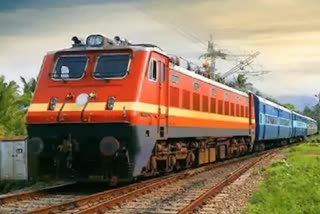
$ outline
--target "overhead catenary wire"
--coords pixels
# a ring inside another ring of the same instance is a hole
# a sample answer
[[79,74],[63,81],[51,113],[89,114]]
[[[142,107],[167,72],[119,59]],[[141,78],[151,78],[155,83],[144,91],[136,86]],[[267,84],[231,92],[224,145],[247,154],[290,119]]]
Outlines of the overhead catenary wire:
[[197,36],[189,29],[187,30],[183,29],[183,27],[176,24],[175,23],[173,19],[164,18],[162,17],[156,16],[150,12],[152,8],[150,8],[142,7],[141,4],[137,3],[133,3],[131,4],[135,9],[151,18],[158,23],[163,25],[165,20],[166,22],[165,26],[169,26],[176,32],[186,39],[193,42],[195,44],[197,44],[202,46],[204,46],[200,48],[202,51],[203,47],[205,47],[207,46],[203,39],[201,39]]
[[[204,39],[199,38],[198,33],[197,34],[190,29],[184,29],[183,25],[178,25],[173,17],[175,16],[168,16],[164,17],[163,15],[156,15],[152,12],[154,7],[146,6],[146,4],[142,4],[137,2],[133,3],[130,5],[143,14],[149,17],[156,22],[162,25],[168,26],[181,36],[186,39],[192,42],[192,44],[198,46],[203,52],[203,48],[208,48],[208,45],[211,42],[213,46],[217,47],[217,44],[213,43],[212,38],[211,34],[211,39],[207,45]],[[206,53],[202,55],[206,58],[214,59],[220,56],[221,54],[224,55],[223,59],[231,60],[232,58],[243,57],[253,56],[250,54],[231,54],[226,51],[218,50],[213,50]],[[252,74],[252,76],[256,76],[270,72],[259,71],[251,72],[241,69],[237,71],[232,69],[222,74],[224,80],[228,76],[229,76],[235,73]],[[249,66],[253,62],[251,61],[247,63],[242,64],[240,60],[241,67]],[[179,57],[179,58],[192,64],[197,66],[197,64],[183,58]],[[257,52],[253,54],[254,56]],[[214,56],[210,55],[214,54]],[[240,70],[244,70],[242,72]],[[215,68],[215,61],[214,66]]]

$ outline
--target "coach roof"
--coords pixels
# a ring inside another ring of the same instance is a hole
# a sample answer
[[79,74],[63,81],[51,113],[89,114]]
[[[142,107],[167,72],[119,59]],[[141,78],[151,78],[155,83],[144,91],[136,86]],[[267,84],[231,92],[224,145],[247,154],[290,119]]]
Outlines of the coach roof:
[[287,112],[292,113],[292,111],[282,106],[268,100],[262,97],[255,95],[258,99],[259,101],[266,104],[274,107]]

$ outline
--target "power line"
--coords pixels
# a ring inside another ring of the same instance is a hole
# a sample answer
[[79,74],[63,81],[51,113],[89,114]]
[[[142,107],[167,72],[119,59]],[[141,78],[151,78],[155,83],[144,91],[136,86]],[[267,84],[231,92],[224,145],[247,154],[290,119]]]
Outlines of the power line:
[[[172,29],[186,39],[188,39],[188,40],[203,46],[206,47],[206,43],[201,39],[197,37],[194,33],[191,32],[191,30],[186,31],[180,26],[174,23],[175,22],[171,19],[172,20],[167,20],[168,23],[165,24],[171,26]],[[164,18],[157,17],[149,12],[147,11],[150,11],[142,7],[141,6],[141,5],[137,3],[132,3],[133,7],[142,13],[152,18],[152,19],[160,24],[163,24]],[[201,48],[202,50],[202,47]]]

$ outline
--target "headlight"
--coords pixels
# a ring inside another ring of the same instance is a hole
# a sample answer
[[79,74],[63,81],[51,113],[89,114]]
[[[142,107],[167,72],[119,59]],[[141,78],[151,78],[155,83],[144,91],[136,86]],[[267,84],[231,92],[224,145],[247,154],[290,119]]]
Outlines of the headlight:
[[52,97],[49,102],[48,110],[52,110],[51,111],[55,109],[57,102],[57,98],[56,97]]
[[87,37],[86,44],[89,46],[95,47],[99,47],[103,46],[104,42],[104,37],[101,35],[91,35]]
[[32,154],[39,154],[43,151],[44,147],[44,144],[41,138],[37,137],[33,137],[33,138],[27,140],[28,146],[28,152],[30,152]]
[[89,95],[85,93],[81,93],[83,94],[78,95],[76,99],[76,104],[80,106],[84,106],[89,100]]
[[108,110],[112,110],[114,106],[115,101],[115,97],[111,96],[109,97],[108,98],[106,108]]
[[100,142],[99,148],[100,146],[100,152],[105,156],[111,156],[113,155],[119,150],[120,146],[120,142],[115,138],[111,136],[107,136],[109,137],[104,137]]

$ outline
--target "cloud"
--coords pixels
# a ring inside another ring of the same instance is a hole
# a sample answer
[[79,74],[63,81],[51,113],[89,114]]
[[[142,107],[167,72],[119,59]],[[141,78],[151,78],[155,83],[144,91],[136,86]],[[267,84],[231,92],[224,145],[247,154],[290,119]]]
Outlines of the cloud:
[[0,3],[0,12],[7,12],[24,9],[36,9],[57,8],[61,8],[78,6],[83,5],[89,5],[105,3],[112,3],[116,2],[121,3],[128,3],[129,0],[106,0],[108,1],[102,0],[68,0],[70,1],[58,0],[53,1],[47,0],[13,0],[15,1],[9,0],[2,0]]
[[[112,4],[90,5],[92,6],[82,5],[71,8],[51,8],[39,10],[37,9],[23,9],[16,13],[11,13],[8,15],[0,14],[0,21],[12,28],[6,28],[6,33],[0,33],[0,46],[1,50],[0,55],[0,74],[5,74],[8,79],[13,79],[18,81],[20,75],[25,76],[29,78],[37,75],[42,62],[43,57],[47,51],[55,50],[71,46],[71,37],[75,35],[82,37],[95,33],[101,33],[112,38],[116,35],[123,36],[136,43],[150,43],[157,44],[162,47],[165,46],[167,51],[169,52],[178,50],[189,41],[183,38],[173,43],[173,38],[179,38],[175,32],[170,32],[166,26],[149,19],[146,15],[140,12],[129,5],[120,5],[116,3]],[[191,46],[186,50],[191,52],[196,49]],[[3,21],[2,17],[6,17],[6,21]],[[33,16],[37,13],[37,17]],[[164,36],[163,32],[166,32]]]
[[[19,75],[34,76],[38,73],[42,58],[47,51],[68,47],[72,44],[70,38],[75,35],[84,37],[92,33],[102,33],[109,37],[119,34],[135,42],[155,43],[167,52],[177,54],[194,61],[198,61],[198,56],[206,50],[206,41],[212,32],[217,47],[235,54],[247,53],[259,50],[262,54],[256,59],[263,65],[262,69],[273,71],[261,80],[254,78],[249,79],[261,89],[275,95],[298,93],[309,93],[318,90],[317,85],[320,80],[316,70],[320,65],[320,20],[320,2],[315,0],[247,0],[183,1],[179,0],[149,1],[144,0],[138,1],[103,1],[97,0],[88,2],[83,0],[63,1],[39,1],[28,4],[24,1],[19,1],[13,6],[4,6],[1,2],[0,11],[0,73],[5,73],[8,78],[17,80]],[[217,67],[222,74],[237,63],[231,60],[225,61],[218,60]],[[307,86],[302,85],[297,82],[297,76],[300,82],[307,82]],[[258,65],[255,69],[261,69]],[[285,79],[286,84],[282,84]]]

